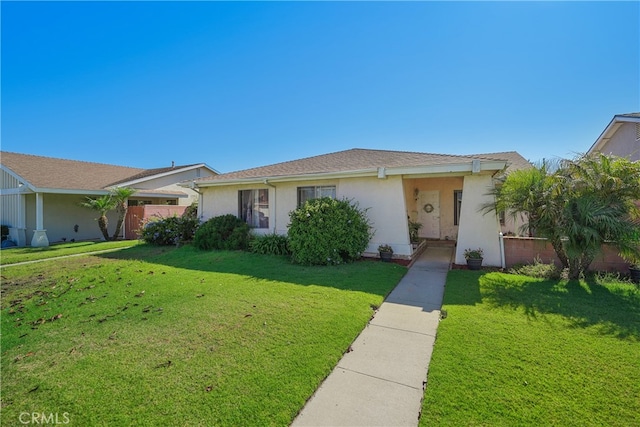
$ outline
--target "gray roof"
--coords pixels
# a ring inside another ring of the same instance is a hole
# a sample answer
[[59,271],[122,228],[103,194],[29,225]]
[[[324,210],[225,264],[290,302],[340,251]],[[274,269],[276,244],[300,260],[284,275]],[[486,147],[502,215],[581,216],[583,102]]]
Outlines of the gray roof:
[[515,151],[508,152],[466,155],[455,155],[398,151],[378,150],[354,148],[353,149],[326,154],[259,167],[232,172],[198,179],[194,182],[231,181],[249,179],[271,178],[329,173],[350,172],[379,168],[410,167],[416,167],[446,165],[455,165],[475,159],[506,161],[515,168],[531,167],[530,163]]

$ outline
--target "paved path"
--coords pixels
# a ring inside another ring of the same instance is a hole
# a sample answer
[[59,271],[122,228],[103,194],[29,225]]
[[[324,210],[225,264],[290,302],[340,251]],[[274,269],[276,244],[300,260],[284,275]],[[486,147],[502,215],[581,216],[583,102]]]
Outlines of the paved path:
[[125,247],[121,247],[108,249],[97,251],[79,253],[47,258],[40,259],[20,262],[8,264],[0,264],[0,268],[30,264],[61,259],[73,257],[77,257],[84,256],[101,254],[106,253],[113,252],[134,247],[132,246],[127,246]]
[[324,381],[294,421],[293,426],[417,426],[429,364],[439,321],[446,276],[449,269],[453,249],[448,247],[433,247],[425,250],[381,306],[373,319],[353,343],[351,352],[345,354],[331,374]]

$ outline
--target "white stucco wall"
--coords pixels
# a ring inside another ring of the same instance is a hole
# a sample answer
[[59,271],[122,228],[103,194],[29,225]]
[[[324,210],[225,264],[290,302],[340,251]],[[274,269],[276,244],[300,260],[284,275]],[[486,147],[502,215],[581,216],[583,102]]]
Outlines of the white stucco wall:
[[371,222],[375,233],[366,252],[373,254],[377,252],[378,245],[384,243],[392,246],[396,255],[407,256],[411,254],[411,248],[407,226],[402,178],[398,176],[381,179],[376,177],[276,183],[272,187],[263,184],[257,185],[237,185],[222,187],[202,188],[202,221],[220,215],[229,214],[238,215],[238,191],[248,189],[269,189],[269,229],[254,229],[256,233],[275,232],[285,235],[289,222],[289,212],[297,208],[297,188],[303,186],[336,185],[336,198],[352,199],[359,203],[360,208],[368,209],[367,215]]
[[[185,181],[190,181],[200,177],[204,177],[212,174],[205,168],[198,168],[195,169],[169,175],[135,184],[131,187],[141,190],[146,190],[169,191],[179,193],[185,193],[189,197],[182,197],[178,199],[178,205],[184,206],[188,206],[198,201],[198,194],[193,190],[178,185],[177,183]],[[153,199],[155,204],[157,199],[144,197],[141,199]],[[158,199],[162,199],[161,195]],[[137,197],[131,197],[136,199]]]
[[633,161],[640,160],[640,140],[636,139],[636,126],[640,125],[635,123],[623,123],[620,127],[608,142],[604,145],[600,151],[605,155],[612,154],[621,157],[626,157]]
[[500,227],[499,220],[494,211],[483,215],[480,208],[486,203],[495,201],[493,197],[486,195],[494,184],[490,175],[470,175],[464,177],[462,206],[461,211],[455,262],[457,264],[467,264],[464,255],[464,250],[469,248],[473,249],[482,248],[484,253],[483,265],[492,266],[501,266],[501,261],[499,239]]

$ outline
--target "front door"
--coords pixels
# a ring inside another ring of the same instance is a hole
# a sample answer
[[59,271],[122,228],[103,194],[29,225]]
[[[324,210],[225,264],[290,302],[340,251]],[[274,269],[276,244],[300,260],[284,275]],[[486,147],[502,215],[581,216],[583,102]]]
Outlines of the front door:
[[440,239],[440,219],[439,196],[439,190],[432,190],[430,191],[420,191],[418,198],[418,221],[423,225],[419,232],[419,236],[423,238],[436,239]]

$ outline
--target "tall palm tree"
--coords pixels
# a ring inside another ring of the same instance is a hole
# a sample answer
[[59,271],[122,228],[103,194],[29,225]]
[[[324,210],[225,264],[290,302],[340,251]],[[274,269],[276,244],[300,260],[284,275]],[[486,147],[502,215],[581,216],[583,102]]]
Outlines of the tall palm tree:
[[512,173],[494,191],[496,202],[493,208],[485,206],[485,210],[495,209],[513,214],[524,213],[528,218],[527,227],[532,234],[548,238],[564,267],[569,269],[569,277],[575,279],[585,272],[601,248],[603,243],[609,242],[617,248],[624,257],[640,257],[638,245],[640,209],[636,204],[640,197],[640,162],[632,162],[628,159],[598,154],[590,156],[581,156],[574,160],[563,160],[556,171],[551,172],[544,163],[534,168]]
[[113,235],[112,240],[116,240],[119,236],[121,231],[122,225],[126,216],[127,208],[127,200],[130,196],[134,194],[136,190],[128,187],[118,187],[111,190],[111,196],[115,203],[115,208],[118,214],[118,219],[116,224],[116,228]]
[[86,201],[80,204],[81,206],[97,211],[100,215],[98,219],[98,225],[101,232],[105,240],[110,240],[108,230],[108,219],[106,213],[115,208],[115,202],[110,194],[95,199],[88,197]]

